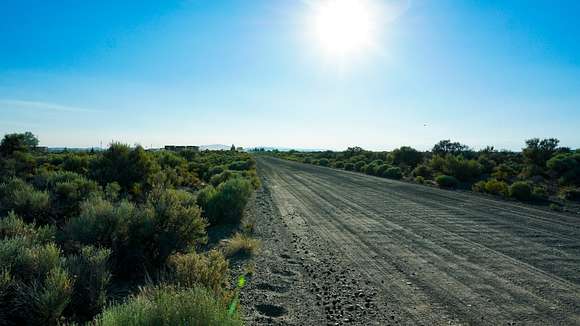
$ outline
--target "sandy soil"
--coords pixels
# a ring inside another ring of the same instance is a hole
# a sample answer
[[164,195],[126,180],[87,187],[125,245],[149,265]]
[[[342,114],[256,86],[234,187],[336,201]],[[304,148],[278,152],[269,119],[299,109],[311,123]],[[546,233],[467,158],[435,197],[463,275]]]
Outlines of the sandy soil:
[[460,193],[266,157],[258,157],[258,168],[263,184],[255,199],[256,237],[263,241],[263,249],[255,259],[255,273],[241,297],[248,325],[580,325],[580,217],[552,212],[525,205],[492,199],[467,193]]

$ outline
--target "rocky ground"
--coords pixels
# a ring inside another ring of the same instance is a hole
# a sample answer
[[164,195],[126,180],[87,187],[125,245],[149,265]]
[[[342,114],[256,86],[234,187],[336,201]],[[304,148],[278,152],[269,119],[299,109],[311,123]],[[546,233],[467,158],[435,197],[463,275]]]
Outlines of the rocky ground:
[[255,217],[255,237],[262,241],[262,251],[245,265],[253,271],[241,296],[246,322],[250,325],[571,325],[580,324],[580,218],[508,202],[351,173],[264,157],[258,159],[258,169],[264,186],[257,193],[249,214]]

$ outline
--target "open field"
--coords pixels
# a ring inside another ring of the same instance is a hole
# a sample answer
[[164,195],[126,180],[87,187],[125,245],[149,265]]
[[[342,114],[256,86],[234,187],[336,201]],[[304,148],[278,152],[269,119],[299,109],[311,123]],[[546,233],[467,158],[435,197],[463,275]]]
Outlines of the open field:
[[243,298],[250,324],[263,324],[266,320],[279,325],[334,324],[386,325],[391,324],[455,325],[580,325],[580,217],[543,210],[527,205],[501,201],[467,193],[449,191],[267,157],[258,157],[258,170],[264,185],[256,201],[257,235],[263,242],[263,251],[256,261],[256,274]]

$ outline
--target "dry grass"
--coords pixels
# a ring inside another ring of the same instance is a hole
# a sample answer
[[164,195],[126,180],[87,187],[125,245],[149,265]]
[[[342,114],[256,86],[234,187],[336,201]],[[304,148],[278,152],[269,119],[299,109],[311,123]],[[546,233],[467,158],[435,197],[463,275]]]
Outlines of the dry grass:
[[260,241],[252,238],[250,236],[239,233],[236,233],[233,237],[225,241],[223,246],[222,251],[225,257],[232,257],[238,255],[246,255],[250,256],[255,254],[258,250],[260,246]]

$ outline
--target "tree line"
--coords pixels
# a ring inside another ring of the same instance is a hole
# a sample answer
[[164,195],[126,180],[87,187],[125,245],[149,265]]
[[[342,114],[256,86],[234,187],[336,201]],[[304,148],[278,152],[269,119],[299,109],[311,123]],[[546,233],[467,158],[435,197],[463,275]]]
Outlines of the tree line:
[[580,201],[580,149],[573,150],[569,148],[559,146],[559,140],[553,138],[543,139],[533,138],[525,141],[525,145],[520,152],[496,149],[490,146],[477,151],[464,144],[447,140],[443,140],[434,145],[431,150],[422,152],[408,146],[404,146],[391,151],[378,152],[365,150],[359,147],[350,147],[344,151],[300,152],[296,151],[282,152],[271,152],[278,157],[305,163],[364,173],[370,175],[394,179],[402,179],[423,184],[430,184],[449,189],[467,189],[522,201],[551,204],[552,209],[561,210],[565,202]]

